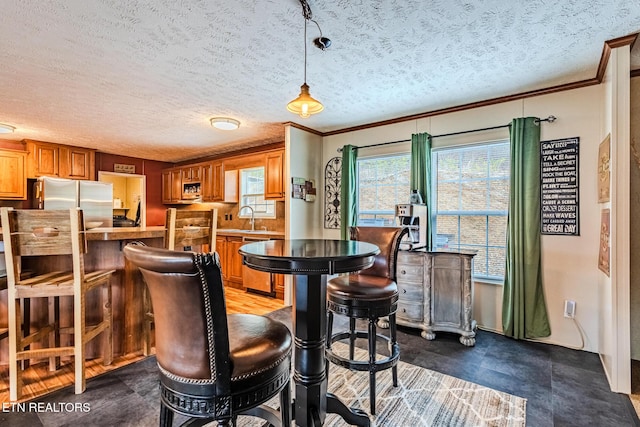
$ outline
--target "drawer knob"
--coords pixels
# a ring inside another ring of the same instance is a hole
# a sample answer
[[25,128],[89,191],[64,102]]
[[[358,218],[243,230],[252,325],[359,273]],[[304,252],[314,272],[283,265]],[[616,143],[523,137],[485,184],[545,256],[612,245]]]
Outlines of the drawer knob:
[[401,274],[404,274],[402,275],[406,274],[406,271],[405,270],[401,270]]
[[403,313],[406,313],[406,309],[402,308],[404,309],[402,309]]

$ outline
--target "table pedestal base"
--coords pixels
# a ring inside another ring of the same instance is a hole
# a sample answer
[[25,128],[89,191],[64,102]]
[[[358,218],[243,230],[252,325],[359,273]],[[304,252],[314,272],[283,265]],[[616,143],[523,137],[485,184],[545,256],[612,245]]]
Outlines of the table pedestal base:
[[371,424],[368,415],[363,411],[349,408],[334,395],[327,392],[327,380],[325,366],[326,318],[326,289],[327,279],[326,275],[295,275],[294,280],[294,286],[295,292],[293,309],[295,333],[295,361],[294,370],[295,392],[295,402],[293,406],[293,416],[297,426],[320,426],[324,423],[327,413],[333,413],[337,414],[350,424],[367,427]]

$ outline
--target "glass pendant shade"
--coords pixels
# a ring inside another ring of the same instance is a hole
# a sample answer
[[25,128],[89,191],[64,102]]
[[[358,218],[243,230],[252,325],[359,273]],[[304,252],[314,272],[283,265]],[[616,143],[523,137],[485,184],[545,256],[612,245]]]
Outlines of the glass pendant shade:
[[301,91],[298,97],[287,104],[287,110],[295,114],[297,114],[302,118],[307,118],[311,115],[321,112],[324,108],[320,102],[309,95],[309,87],[305,82],[301,87]]

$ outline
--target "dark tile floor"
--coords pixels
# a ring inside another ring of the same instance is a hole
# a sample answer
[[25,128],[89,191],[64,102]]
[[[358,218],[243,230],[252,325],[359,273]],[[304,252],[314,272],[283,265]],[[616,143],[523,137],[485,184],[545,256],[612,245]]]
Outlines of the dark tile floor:
[[[398,338],[401,345],[401,360],[522,397],[527,398],[527,425],[534,427],[557,426],[640,426],[639,421],[627,396],[610,392],[598,355],[550,345],[512,340],[493,333],[478,331],[476,347],[467,348],[459,343],[457,334],[439,333],[435,341],[425,341],[416,330],[400,328]],[[32,403],[43,405],[49,403],[59,406],[39,407],[46,412],[11,413],[8,407],[0,411],[0,425],[4,427],[27,426],[158,426],[158,393],[155,358],[144,360],[88,381],[87,391],[81,395],[74,395],[71,387],[51,394]],[[270,315],[290,325],[290,311],[286,308]],[[69,403],[89,404],[91,410],[68,412]],[[343,322],[336,320],[334,331],[343,326]]]

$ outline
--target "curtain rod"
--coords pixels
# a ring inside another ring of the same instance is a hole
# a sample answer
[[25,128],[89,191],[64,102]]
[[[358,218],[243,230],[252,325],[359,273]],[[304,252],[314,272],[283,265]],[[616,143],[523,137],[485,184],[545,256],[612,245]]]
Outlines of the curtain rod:
[[[510,124],[503,125],[469,130],[450,133],[437,135],[433,135],[432,138],[446,137],[476,132],[491,130],[503,128],[512,126]],[[411,139],[404,139],[406,140],[401,140],[360,146],[356,147],[355,145],[352,149],[357,149],[373,147],[393,144],[407,142],[411,142]],[[543,122],[547,122],[552,123],[557,119],[555,116],[551,115],[544,119],[538,119],[537,123]],[[342,152],[342,147],[337,149],[338,152]]]

